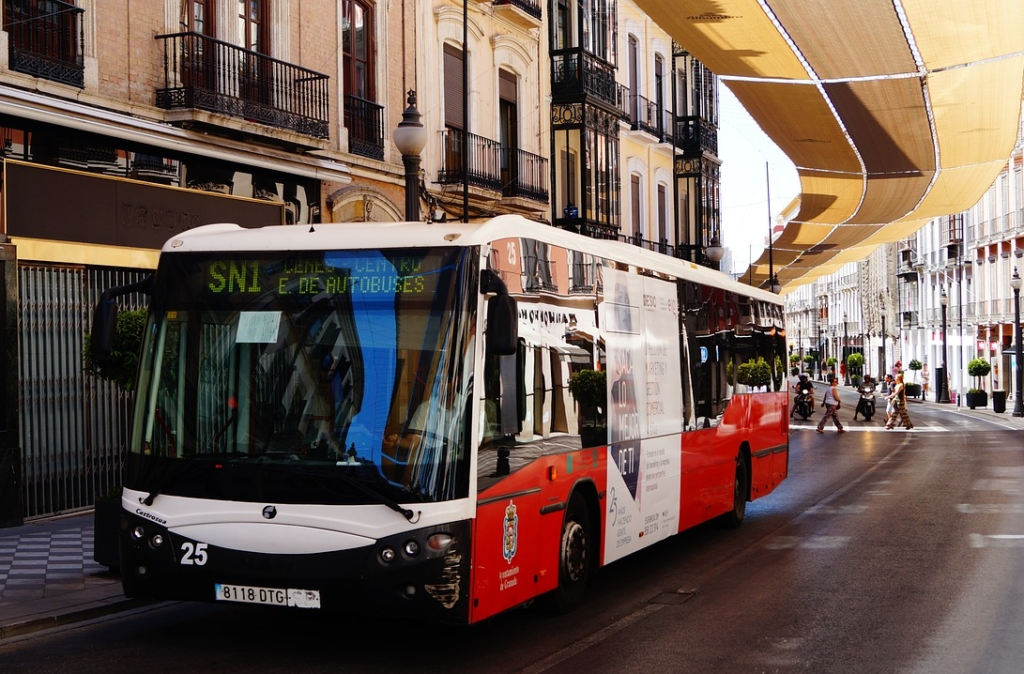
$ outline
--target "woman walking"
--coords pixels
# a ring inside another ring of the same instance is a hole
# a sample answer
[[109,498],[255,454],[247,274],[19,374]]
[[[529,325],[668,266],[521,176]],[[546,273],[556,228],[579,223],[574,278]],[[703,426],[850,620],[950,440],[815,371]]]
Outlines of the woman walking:
[[896,382],[894,387],[888,398],[891,401],[894,408],[894,413],[889,416],[886,425],[886,430],[891,430],[897,414],[903,427],[908,430],[912,429],[913,425],[909,417],[907,409],[904,379],[903,373],[899,373],[896,377]]
[[816,429],[817,433],[824,433],[824,425],[831,419],[838,429],[836,433],[844,433],[846,432],[839,420],[837,414],[840,404],[838,392],[838,381],[834,376],[830,380],[830,386],[824,390],[823,404],[826,410]]

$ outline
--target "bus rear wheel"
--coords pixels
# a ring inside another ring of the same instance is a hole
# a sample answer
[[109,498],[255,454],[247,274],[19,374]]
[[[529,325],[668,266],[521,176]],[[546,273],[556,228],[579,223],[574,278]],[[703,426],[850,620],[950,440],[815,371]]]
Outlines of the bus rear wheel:
[[721,517],[720,522],[727,528],[734,529],[739,527],[744,522],[746,506],[749,494],[749,478],[746,461],[742,452],[736,456],[736,465],[734,481],[733,508]]
[[577,607],[582,601],[593,564],[592,533],[591,516],[585,499],[580,494],[575,494],[570,499],[564,515],[559,549],[558,586],[548,595],[546,603],[551,611],[561,614],[568,613]]

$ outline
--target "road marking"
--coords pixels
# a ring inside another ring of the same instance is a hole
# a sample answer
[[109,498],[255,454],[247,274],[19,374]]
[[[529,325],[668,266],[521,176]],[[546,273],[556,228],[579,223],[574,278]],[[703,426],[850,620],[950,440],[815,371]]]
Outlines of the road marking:
[[[939,427],[923,426],[915,425],[913,429],[908,430],[898,427],[887,431],[884,426],[860,426],[844,425],[845,430],[855,432],[889,432],[893,434],[906,433],[920,433],[924,432],[945,433],[951,432],[950,429]],[[791,425],[789,430],[802,430],[811,431],[816,430],[816,426]],[[825,429],[825,433],[833,432],[834,426],[830,426]]]
[[972,490],[983,491],[998,491],[1007,494],[1017,494],[1024,493],[1024,486],[1019,479],[999,478],[984,478],[976,481],[972,486]]
[[1024,548],[1024,535],[993,535],[969,534],[969,538],[972,548]]
[[765,548],[772,550],[801,549],[838,549],[846,546],[852,537],[844,536],[813,536],[807,537],[785,536],[778,536],[766,544]]
[[955,509],[962,514],[1024,514],[1024,504],[958,504]]
[[868,505],[844,505],[840,506],[822,505],[809,508],[805,511],[807,514],[820,515],[835,515],[862,514],[868,510]]

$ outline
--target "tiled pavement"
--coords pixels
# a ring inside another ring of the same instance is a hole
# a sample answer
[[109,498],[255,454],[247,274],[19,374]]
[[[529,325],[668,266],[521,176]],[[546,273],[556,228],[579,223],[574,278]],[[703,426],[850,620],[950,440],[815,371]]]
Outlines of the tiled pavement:
[[93,516],[90,512],[28,523],[18,527],[0,529],[0,640],[37,630],[87,619],[141,604],[123,597],[119,576],[93,561]]
[[35,527],[28,525],[19,536],[5,536],[0,532],[0,604],[29,601],[69,592],[84,590],[88,577],[106,573],[107,569],[93,562],[93,527],[81,527],[76,520],[68,526],[53,530],[48,527]]

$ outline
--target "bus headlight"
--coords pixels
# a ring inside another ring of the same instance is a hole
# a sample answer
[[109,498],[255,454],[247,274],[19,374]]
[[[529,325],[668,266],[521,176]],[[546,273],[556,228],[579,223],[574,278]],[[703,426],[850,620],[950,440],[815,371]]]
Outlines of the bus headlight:
[[389,547],[385,547],[380,552],[380,557],[382,561],[386,563],[390,563],[394,561],[396,557],[395,549]]
[[133,540],[141,540],[145,535],[145,529],[140,525],[136,525],[133,529],[131,533]]
[[164,541],[163,535],[158,533],[153,535],[150,540],[150,546],[155,549],[163,545]]
[[420,547],[418,542],[414,540],[410,540],[405,543],[404,547],[404,551],[407,556],[414,557],[420,553]]

